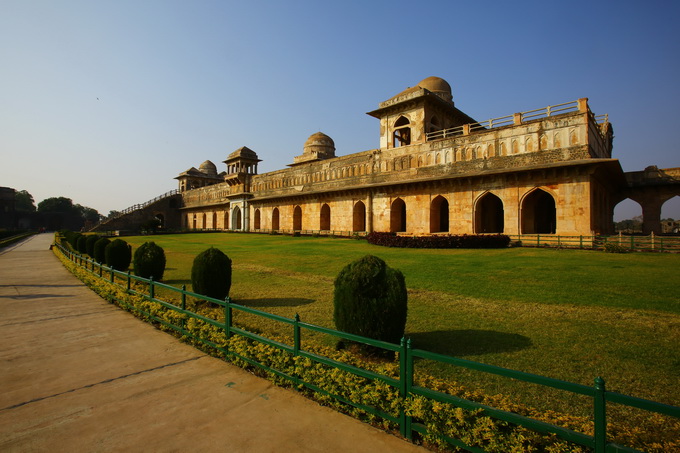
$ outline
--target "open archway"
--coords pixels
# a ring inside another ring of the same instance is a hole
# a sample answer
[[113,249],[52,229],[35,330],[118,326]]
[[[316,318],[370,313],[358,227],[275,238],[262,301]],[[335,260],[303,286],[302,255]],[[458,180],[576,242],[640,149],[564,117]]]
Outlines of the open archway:
[[540,189],[535,189],[523,198],[521,206],[521,230],[522,234],[554,234],[556,231],[556,204],[554,198],[547,191]]
[[430,233],[443,232],[449,232],[449,205],[448,200],[444,197],[439,195],[432,200],[430,208]]
[[353,231],[356,232],[366,231],[366,206],[362,201],[358,201],[353,208]]
[[406,219],[406,204],[401,198],[397,198],[392,202],[390,212],[390,232],[406,232],[406,226],[407,228]]
[[254,214],[254,228],[255,230],[259,230],[261,227],[261,214],[260,209],[255,209]]
[[331,211],[329,205],[324,203],[321,208],[320,215],[320,230],[331,230]]
[[499,197],[491,193],[487,193],[478,199],[475,208],[475,233],[479,234],[484,233],[503,233],[504,229],[504,209],[502,201]]
[[617,204],[614,208],[613,214],[614,226],[614,231],[617,233],[621,232],[625,234],[642,233],[643,217],[642,206],[637,202],[629,198],[626,198]]

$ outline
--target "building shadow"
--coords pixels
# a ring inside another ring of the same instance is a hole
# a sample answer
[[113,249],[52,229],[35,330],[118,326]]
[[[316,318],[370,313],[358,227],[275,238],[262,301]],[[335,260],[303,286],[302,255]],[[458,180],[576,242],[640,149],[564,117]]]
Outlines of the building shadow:
[[517,334],[487,330],[480,330],[468,329],[462,330],[437,331],[407,334],[411,341],[412,347],[451,356],[467,356],[518,351],[532,347],[530,338]]
[[232,299],[233,303],[253,308],[280,307],[292,307],[310,304],[316,301],[312,299],[300,298],[260,298],[256,299]]

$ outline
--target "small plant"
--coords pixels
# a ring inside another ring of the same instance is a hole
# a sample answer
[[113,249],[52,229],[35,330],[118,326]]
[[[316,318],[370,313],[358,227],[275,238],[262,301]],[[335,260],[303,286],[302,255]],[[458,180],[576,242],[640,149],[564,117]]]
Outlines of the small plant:
[[128,271],[132,257],[131,246],[121,239],[116,239],[106,246],[105,251],[105,259],[107,266],[108,266],[120,271]]
[[164,250],[153,242],[146,242],[135,250],[133,263],[134,273],[139,276],[145,278],[149,278],[153,277],[156,281],[162,280],[166,264],[166,259]]
[[95,242],[93,251],[94,255],[90,255],[99,263],[105,263],[106,261],[105,254],[105,250],[108,244],[112,243],[108,238],[102,237],[104,238],[100,238]]
[[370,254],[342,268],[335,281],[334,302],[334,321],[337,329],[345,332],[393,343],[399,343],[404,333],[407,315],[407,292],[403,274],[398,270],[391,268],[381,259]]
[[605,252],[610,253],[627,253],[629,250],[625,247],[615,243],[609,242],[604,244],[603,249]]
[[232,269],[232,261],[222,251],[212,247],[197,255],[193,262],[191,274],[193,292],[216,299],[224,300],[229,294],[231,285]]
[[77,244],[78,246],[78,241],[81,236],[81,234],[76,232],[72,232],[67,236],[67,240],[71,246],[74,251],[78,250]]
[[98,235],[89,235],[87,236],[86,245],[86,252],[90,257],[94,258],[94,247],[96,243],[100,238]]

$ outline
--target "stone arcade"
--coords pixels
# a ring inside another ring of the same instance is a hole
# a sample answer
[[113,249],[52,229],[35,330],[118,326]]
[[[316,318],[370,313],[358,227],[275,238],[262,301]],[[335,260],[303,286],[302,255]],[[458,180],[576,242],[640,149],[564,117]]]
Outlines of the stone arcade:
[[[456,108],[449,83],[439,77],[429,77],[378,105],[378,109],[367,113],[380,121],[380,148],[337,157],[333,139],[320,132],[311,135],[288,168],[258,175],[258,154],[245,146],[231,153],[225,161],[226,171],[218,174],[216,166],[209,161],[179,174],[180,224],[165,226],[192,229],[226,229],[248,231],[283,231],[390,232],[419,235],[436,234],[479,234],[484,233],[585,235],[613,233],[613,208],[626,197],[638,200],[647,211],[646,231],[660,230],[660,206],[670,197],[680,194],[680,168],[661,170],[651,167],[632,178],[623,172],[618,160],[612,158],[613,129],[606,116],[594,116],[586,99],[479,122]],[[659,196],[659,184],[667,189]],[[645,178],[651,170],[656,179]]]

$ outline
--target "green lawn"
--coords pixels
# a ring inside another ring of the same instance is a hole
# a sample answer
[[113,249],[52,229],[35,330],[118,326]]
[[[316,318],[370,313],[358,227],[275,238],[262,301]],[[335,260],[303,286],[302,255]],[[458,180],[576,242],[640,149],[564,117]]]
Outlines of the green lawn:
[[[404,273],[409,291],[409,314],[406,331],[416,347],[473,360],[592,386],[595,376],[602,376],[611,390],[680,406],[680,338],[679,255],[643,253],[611,254],[596,251],[517,248],[498,250],[426,250],[381,248],[361,240],[220,233],[125,237],[135,247],[152,240],[165,249],[168,262],[165,283],[190,288],[190,270],[194,256],[212,245],[224,251],[233,261],[232,300],[239,303],[291,318],[298,313],[303,321],[333,328],[333,279],[344,265],[366,254],[375,254]],[[566,401],[550,392],[540,392],[540,397],[516,383],[421,362],[418,366],[430,373],[484,388],[488,392],[511,394],[520,401],[548,408],[556,401]],[[276,327],[245,318],[259,329],[281,331]],[[572,404],[585,409],[586,402]],[[564,404],[556,403],[556,409],[565,409]]]

